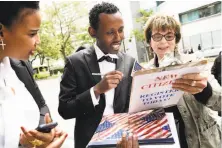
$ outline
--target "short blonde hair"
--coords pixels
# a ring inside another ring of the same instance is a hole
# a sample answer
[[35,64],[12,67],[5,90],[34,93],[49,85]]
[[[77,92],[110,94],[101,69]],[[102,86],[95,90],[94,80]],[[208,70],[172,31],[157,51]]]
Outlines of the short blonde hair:
[[180,23],[177,21],[172,17],[167,15],[161,14],[156,14],[158,15],[151,16],[146,23],[144,32],[146,41],[149,45],[150,44],[152,33],[153,30],[158,31],[173,30],[175,32],[176,40],[176,44],[180,41],[181,37],[180,27]]

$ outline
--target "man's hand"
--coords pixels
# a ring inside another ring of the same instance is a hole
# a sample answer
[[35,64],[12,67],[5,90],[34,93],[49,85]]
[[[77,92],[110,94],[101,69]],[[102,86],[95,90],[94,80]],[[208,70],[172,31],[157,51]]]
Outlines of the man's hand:
[[122,138],[117,144],[117,147],[115,148],[139,148],[138,140],[137,136],[134,135],[134,137],[132,133],[130,133],[128,138],[127,140],[126,133],[123,133]]
[[191,73],[193,74],[189,74],[183,75],[181,79],[177,79],[173,85],[171,86],[175,89],[178,89],[192,94],[196,94],[202,92],[203,90],[207,85],[207,75],[205,75],[201,73]]
[[106,92],[114,88],[116,88],[118,84],[119,84],[123,77],[123,73],[119,71],[115,70],[116,71],[112,71],[104,75],[103,79],[97,84],[94,87],[94,92],[96,97],[97,97],[101,94]]

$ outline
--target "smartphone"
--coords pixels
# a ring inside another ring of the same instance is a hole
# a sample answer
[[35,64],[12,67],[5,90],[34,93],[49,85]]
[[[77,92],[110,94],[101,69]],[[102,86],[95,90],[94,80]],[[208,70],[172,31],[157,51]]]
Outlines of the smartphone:
[[55,128],[58,124],[57,122],[53,122],[46,124],[42,124],[37,127],[36,130],[40,132],[47,133],[51,132],[51,129]]

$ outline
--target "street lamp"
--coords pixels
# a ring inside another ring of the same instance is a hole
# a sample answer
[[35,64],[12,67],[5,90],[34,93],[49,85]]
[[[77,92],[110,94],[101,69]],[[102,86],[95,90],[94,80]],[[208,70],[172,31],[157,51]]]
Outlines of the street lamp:
[[47,59],[48,69],[50,73],[50,77],[51,75],[50,67],[49,64],[49,60],[51,59],[47,58],[46,61]]

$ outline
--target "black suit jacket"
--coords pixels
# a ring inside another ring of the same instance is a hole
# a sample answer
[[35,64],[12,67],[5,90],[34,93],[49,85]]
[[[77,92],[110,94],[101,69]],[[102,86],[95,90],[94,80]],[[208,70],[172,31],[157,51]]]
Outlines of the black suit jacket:
[[40,120],[39,124],[41,124],[45,123],[44,121],[44,117],[46,113],[49,113],[49,110],[41,93],[38,87],[38,86],[33,78],[33,70],[31,64],[27,61],[23,61],[12,59],[10,59],[11,66],[15,72],[17,76],[24,84],[27,89],[33,97],[39,108],[40,112]]
[[221,86],[221,52],[220,52],[218,57],[216,58],[212,67],[211,72],[215,77],[215,78]]
[[[76,118],[75,131],[75,148],[84,148],[88,143],[92,137],[98,125],[101,120],[105,107],[105,94],[100,95],[100,99],[99,104],[95,108],[93,104],[90,93],[90,88],[94,86],[101,80],[101,76],[93,76],[92,73],[100,73],[100,71],[94,47],[90,47],[74,54],[67,58],[67,62],[64,69],[64,73],[60,84],[59,105],[58,111],[61,116],[66,119]],[[120,52],[118,55],[119,59],[117,61],[116,69],[124,73],[123,79],[115,90],[114,99],[113,105],[115,114],[116,113],[128,112],[130,93],[132,79],[130,75],[134,62],[134,58]]]

